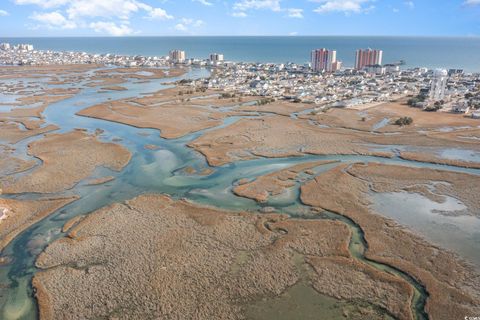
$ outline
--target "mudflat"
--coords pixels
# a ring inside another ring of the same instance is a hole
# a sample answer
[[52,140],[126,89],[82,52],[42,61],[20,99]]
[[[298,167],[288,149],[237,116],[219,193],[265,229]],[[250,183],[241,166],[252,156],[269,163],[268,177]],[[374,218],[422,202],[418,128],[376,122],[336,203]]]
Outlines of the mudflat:
[[[321,293],[349,300],[360,299],[373,307],[374,312],[391,315],[399,319],[412,319],[410,304],[413,292],[406,281],[367,266],[358,266],[347,250],[351,234],[347,226],[339,221],[316,220],[295,220],[283,215],[266,215],[226,212],[194,205],[185,201],[175,201],[162,195],[144,195],[122,204],[115,204],[88,215],[69,231],[69,236],[54,242],[38,257],[37,266],[44,270],[36,274],[33,281],[42,319],[126,318],[243,319],[250,304],[259,299],[279,296],[288,288],[302,280],[302,268],[309,268],[308,283]],[[353,290],[350,281],[325,281],[333,273],[353,276],[360,290]],[[363,318],[378,318],[365,312]]]

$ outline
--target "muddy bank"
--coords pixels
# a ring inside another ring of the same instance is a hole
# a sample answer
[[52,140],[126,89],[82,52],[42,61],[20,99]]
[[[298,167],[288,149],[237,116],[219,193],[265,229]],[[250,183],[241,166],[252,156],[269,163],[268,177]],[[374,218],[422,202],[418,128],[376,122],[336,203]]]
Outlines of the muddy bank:
[[0,220],[0,252],[13,239],[24,230],[52,213],[77,199],[77,197],[59,197],[55,198],[44,198],[37,200],[26,200],[0,199],[0,216],[4,216]]
[[472,161],[449,159],[443,158],[433,153],[417,152],[400,152],[399,157],[403,159],[421,162],[425,162],[437,164],[441,164],[454,166],[467,168],[480,169],[480,162],[472,162]]
[[[370,211],[368,197],[372,185],[375,190],[392,190],[408,188],[417,184],[421,187],[425,183],[436,181],[448,181],[452,184],[445,187],[445,193],[450,193],[459,188],[458,193],[463,189],[459,183],[470,181],[474,183],[476,178],[467,175],[431,170],[371,164],[367,165],[356,164],[350,168],[346,164],[319,175],[316,179],[305,184],[301,189],[301,198],[304,203],[347,216],[362,227],[368,246],[366,257],[396,267],[412,276],[425,286],[429,294],[426,310],[432,319],[453,319],[480,312],[480,296],[478,289],[480,278],[477,272],[469,265],[450,252],[434,246],[392,221]],[[443,187],[439,185],[437,189],[440,193]],[[469,197],[472,204],[477,199]]]
[[[36,161],[32,160],[26,160],[15,157],[11,153],[15,150],[9,148],[5,146],[0,145],[0,177],[2,177],[13,174],[23,172],[30,169],[36,165]],[[1,188],[0,193],[1,195]]]
[[[262,297],[269,298],[278,296],[301,280],[300,266],[308,264],[318,266],[308,277],[310,285],[323,294],[341,297],[347,301],[360,299],[400,319],[412,319],[410,312],[411,288],[401,279],[355,264],[348,250],[351,233],[346,225],[337,221],[315,220],[293,220],[281,215],[259,215],[244,213],[229,213],[194,205],[184,201],[174,201],[164,196],[144,195],[122,204],[117,204],[101,209],[85,218],[71,230],[69,236],[53,243],[38,257],[37,266],[45,270],[36,274],[33,281],[42,319],[128,318],[244,319],[247,306]],[[329,275],[322,265],[328,265],[329,273],[355,271],[356,283],[324,281]]]
[[23,125],[21,123],[5,120],[0,120],[0,140],[12,144],[14,144],[25,139],[35,136],[53,131],[59,129],[56,125],[49,125],[35,129],[30,129],[22,128]]
[[4,193],[24,193],[28,192],[43,193],[51,193],[60,192],[71,188],[80,181],[91,176],[95,168],[102,166],[118,171],[128,164],[131,156],[130,152],[125,148],[119,145],[112,143],[104,143],[98,140],[96,136],[88,134],[82,131],[77,130],[64,134],[50,134],[41,139],[31,143],[28,147],[28,154],[42,160],[42,165],[36,168],[27,175],[19,177],[10,177],[0,180],[1,187]]
[[233,192],[237,195],[255,200],[258,202],[267,202],[271,196],[277,196],[287,191],[288,189],[297,184],[297,180],[301,174],[313,174],[309,170],[322,165],[334,163],[336,161],[315,161],[292,166],[283,170],[271,173],[257,178],[253,181],[239,181],[238,185],[233,188]]

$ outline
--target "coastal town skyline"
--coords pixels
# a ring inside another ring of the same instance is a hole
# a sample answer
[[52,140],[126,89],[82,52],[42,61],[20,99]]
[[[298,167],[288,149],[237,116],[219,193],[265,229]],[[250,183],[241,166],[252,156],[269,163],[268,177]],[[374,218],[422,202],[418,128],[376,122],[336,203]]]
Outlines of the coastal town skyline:
[[177,1],[135,0],[112,0],[97,2],[81,0],[70,1],[60,0],[39,1],[35,0],[10,0],[0,4],[0,23],[2,27],[1,37],[39,36],[176,36],[267,35],[333,35],[442,36],[480,36],[478,20],[480,12],[480,0],[455,0],[438,6],[435,1],[427,0],[406,1],[402,0],[387,1],[381,0],[312,0],[304,1],[270,0],[242,0],[232,1],[202,0],[184,0],[180,6]]

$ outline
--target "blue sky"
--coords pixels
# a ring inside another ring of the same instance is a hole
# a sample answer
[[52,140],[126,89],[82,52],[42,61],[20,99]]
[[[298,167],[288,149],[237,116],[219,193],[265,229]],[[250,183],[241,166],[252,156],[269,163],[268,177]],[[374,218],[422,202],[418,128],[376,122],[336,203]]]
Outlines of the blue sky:
[[288,0],[235,0],[231,1],[217,0],[0,0],[0,37],[28,36],[130,36],[169,35],[406,35],[431,36],[480,36],[480,0]]

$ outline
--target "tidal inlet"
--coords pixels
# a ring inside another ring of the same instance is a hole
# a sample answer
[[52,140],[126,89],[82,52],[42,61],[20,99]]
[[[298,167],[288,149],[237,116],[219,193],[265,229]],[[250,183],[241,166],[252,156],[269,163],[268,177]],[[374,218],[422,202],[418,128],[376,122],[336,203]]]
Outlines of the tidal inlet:
[[317,56],[330,53],[326,49],[313,50],[310,64],[226,61],[222,54],[213,54],[207,59],[187,59],[183,50],[172,50],[168,56],[105,54],[36,49],[32,46],[3,43],[0,52],[0,319],[245,319],[249,320],[304,319],[397,319],[401,320],[472,319],[480,315],[480,126],[476,107],[480,107],[480,75],[471,72],[411,67],[400,63],[383,66],[378,51],[370,49],[355,53],[380,58],[379,63],[340,67]]

